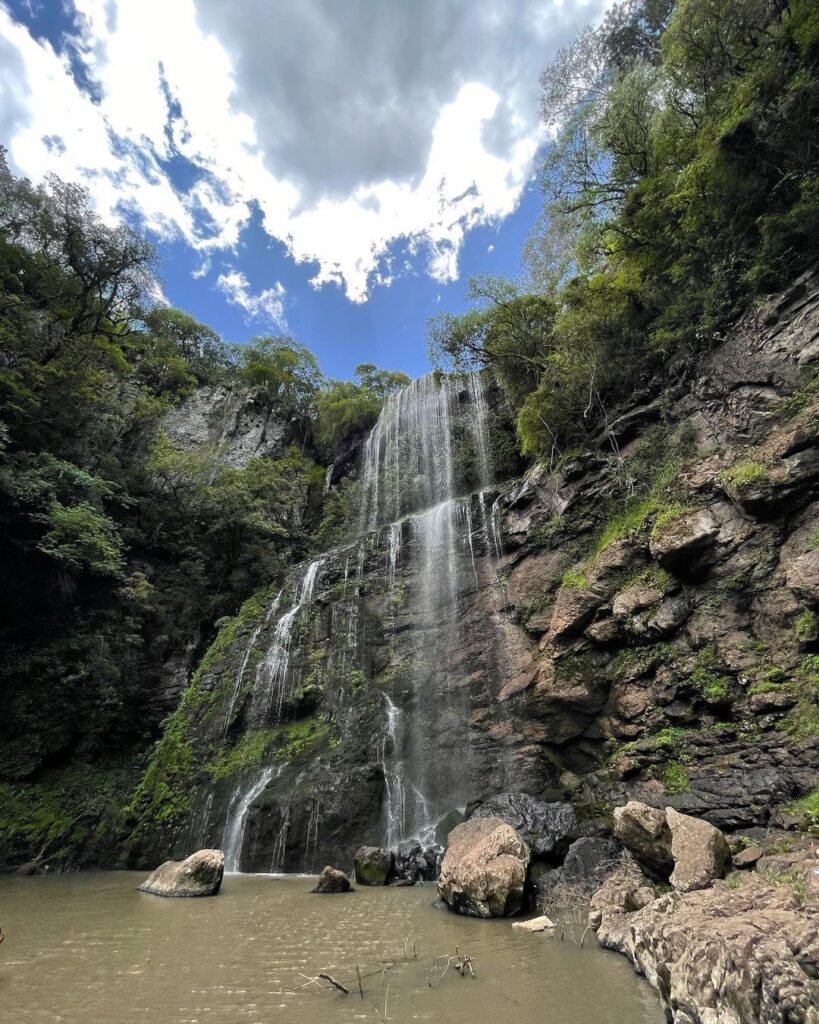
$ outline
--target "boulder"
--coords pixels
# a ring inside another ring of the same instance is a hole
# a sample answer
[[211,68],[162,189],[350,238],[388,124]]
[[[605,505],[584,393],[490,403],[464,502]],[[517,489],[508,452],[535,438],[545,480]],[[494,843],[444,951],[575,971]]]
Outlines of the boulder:
[[542,874],[534,881],[540,900],[544,901],[549,897],[557,898],[556,890],[563,884],[571,888],[572,893],[589,894],[598,888],[603,878],[616,868],[623,853],[623,848],[617,840],[595,837],[584,837],[575,841],[570,847],[562,866]]
[[643,903],[638,890],[612,876],[593,900],[590,922],[603,946],[624,953],[657,990],[668,1021],[676,1024],[819,1024],[819,901],[808,892],[807,896],[786,885],[772,885],[753,873],[742,873],[739,889],[717,880],[710,888],[686,893],[675,891]]
[[733,866],[738,869],[753,868],[764,854],[762,847],[749,847],[740,851],[733,856]]
[[669,807],[666,811],[666,819],[671,832],[671,850],[674,861],[674,868],[670,878],[671,883],[677,891],[686,892],[705,888],[716,878],[721,878],[731,863],[731,851],[724,834],[714,826],[705,821],[680,813]]
[[595,591],[588,589],[564,588],[563,587],[558,593],[553,609],[548,632],[545,641],[549,643],[560,641],[580,633],[593,618],[595,613],[603,602],[603,598]]
[[167,897],[198,897],[215,895],[219,892],[224,872],[224,854],[221,850],[205,849],[196,852],[183,861],[167,861],[161,865],[138,887],[141,891]]
[[646,609],[655,605],[663,599],[663,592],[651,586],[633,586],[617,594],[612,605],[612,612],[616,619],[626,619]]
[[358,883],[371,886],[386,885],[394,875],[394,853],[387,848],[362,846],[356,852],[354,856],[355,878]]
[[706,508],[684,514],[671,520],[661,527],[650,542],[651,553],[661,566],[681,576],[697,577],[716,560],[716,547],[720,526],[713,512]]
[[317,893],[341,893],[351,891],[351,885],[349,879],[345,873],[327,864],[320,874],[316,885],[312,892]]
[[497,817],[509,824],[527,844],[533,856],[562,858],[573,841],[583,835],[585,830],[578,821],[573,807],[570,803],[562,801],[549,802],[523,793],[510,792],[497,795],[479,805],[473,812],[473,818]]
[[526,872],[530,858],[530,848],[509,824],[497,817],[474,818],[456,827],[450,834],[448,848],[443,859],[438,886],[439,895],[448,908],[459,913],[483,918],[509,916],[518,912],[522,904]]
[[631,858],[624,858],[615,870],[610,873],[598,890],[594,893],[590,902],[589,925],[597,930],[604,920],[611,920],[623,915],[642,909],[652,903],[656,897],[653,885]]
[[671,834],[664,811],[649,806],[638,801],[629,801],[625,806],[614,808],[614,830],[615,836],[649,872],[666,880],[675,866],[671,848]]

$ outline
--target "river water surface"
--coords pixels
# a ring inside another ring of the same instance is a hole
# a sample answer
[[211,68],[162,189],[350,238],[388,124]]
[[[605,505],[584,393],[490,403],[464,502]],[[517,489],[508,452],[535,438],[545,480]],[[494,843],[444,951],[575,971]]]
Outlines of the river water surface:
[[[566,932],[566,937],[515,933],[509,921],[477,921],[434,908],[435,887],[365,888],[343,895],[312,895],[313,878],[227,875],[218,898],[164,899],[135,891],[144,874],[106,873],[0,879],[0,923],[7,937],[0,949],[0,1017],[11,1024],[339,1024],[358,1021],[429,1022],[436,1024],[663,1024],[656,995],[621,956],[600,949],[591,934],[580,949],[581,923]],[[435,958],[454,954],[456,946],[477,960],[477,976],[463,978]],[[325,971],[355,991],[348,996],[305,981]],[[356,962],[361,966],[365,999],[358,997]],[[382,960],[397,963],[382,975]]]

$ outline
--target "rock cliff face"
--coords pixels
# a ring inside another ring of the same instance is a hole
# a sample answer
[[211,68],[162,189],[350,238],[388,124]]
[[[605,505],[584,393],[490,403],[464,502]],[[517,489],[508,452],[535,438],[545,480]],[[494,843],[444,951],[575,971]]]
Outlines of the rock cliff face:
[[[611,439],[623,461],[594,454],[572,459],[555,475],[538,468],[503,498],[507,612],[538,640],[531,681],[509,700],[529,719],[542,723],[542,736],[532,744],[513,736],[523,759],[554,764],[558,780],[589,804],[636,798],[694,813],[728,829],[768,821],[780,803],[816,784],[819,755],[817,696],[815,557],[819,540],[819,448],[816,383],[819,360],[819,294],[814,277],[744,320],[697,375],[684,378],[674,395],[627,411],[611,422]],[[655,483],[601,526],[595,507],[606,503],[614,474],[645,458],[655,461]]]
[[[631,798],[697,815],[727,830],[767,823],[786,802],[816,786],[819,755],[817,627],[819,528],[819,281],[814,276],[747,317],[697,370],[680,363],[676,387],[611,413],[597,450],[563,456],[502,487],[480,466],[490,432],[474,383],[450,386],[443,400],[422,389],[415,396],[448,439],[427,438],[437,463],[411,465],[394,440],[409,424],[420,438],[425,420],[409,399],[382,424],[377,472],[362,469],[362,521],[358,539],[318,557],[252,600],[219,635],[157,752],[143,790],[132,848],[135,861],[215,843],[226,847],[227,869],[296,870],[350,862],[356,846],[388,844],[423,831],[428,839],[445,813],[505,790],[570,797],[579,811],[596,817]],[[159,822],[154,801],[158,781],[179,794],[172,813]],[[401,501],[440,475],[447,485],[406,511]]]
[[271,403],[261,388],[242,388],[217,385],[198,388],[166,416],[163,428],[176,448],[195,448],[207,445],[216,447],[224,462],[235,467],[242,467],[254,457],[280,457],[289,445],[302,439],[305,425],[282,412],[281,408]]

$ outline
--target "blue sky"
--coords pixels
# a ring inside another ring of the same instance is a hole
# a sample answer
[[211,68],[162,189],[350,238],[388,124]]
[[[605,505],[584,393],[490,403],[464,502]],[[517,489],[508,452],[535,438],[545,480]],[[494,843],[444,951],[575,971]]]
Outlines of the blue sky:
[[604,8],[601,0],[509,0],[501,6],[492,0],[348,0],[278,0],[172,0],[0,0],[0,142],[8,147],[12,169],[37,181],[50,171],[85,184],[103,218],[135,222],[156,242],[163,296],[236,342],[260,333],[291,334],[314,350],[328,376],[348,377],[361,361],[418,374],[426,371],[425,324],[435,312],[463,310],[467,278],[477,273],[518,276],[521,250],[540,208],[535,169],[545,141],[538,120],[538,75],[552,53]]

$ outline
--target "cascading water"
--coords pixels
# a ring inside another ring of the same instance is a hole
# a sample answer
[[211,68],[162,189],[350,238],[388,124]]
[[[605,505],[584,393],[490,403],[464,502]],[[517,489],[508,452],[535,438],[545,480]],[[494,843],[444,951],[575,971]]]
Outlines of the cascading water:
[[[292,634],[300,612],[312,601],[322,559],[316,559],[308,565],[300,585],[294,606],[279,619],[269,648],[257,670],[250,705],[249,721],[256,726],[278,721],[287,685]],[[248,812],[252,804],[262,793],[274,775],[274,768],[266,767],[252,777],[239,782],[229,804],[222,839],[225,854],[226,870],[239,872]],[[238,674],[225,721],[224,732],[228,728],[250,654],[262,628],[261,624],[252,635]],[[281,590],[272,603],[262,624],[268,624],[280,603]]]
[[[423,377],[388,399],[366,443],[362,478],[361,527],[372,531],[389,522],[387,541],[387,582],[392,586],[401,549],[403,520],[409,528],[408,570],[412,580],[410,600],[417,641],[413,662],[414,693],[406,709],[407,720],[397,729],[399,710],[389,698],[383,750],[391,749],[391,757],[382,756],[386,793],[386,833],[388,843],[412,836],[429,838],[435,824],[431,817],[468,788],[471,763],[468,738],[457,696],[448,684],[448,654],[453,633],[458,627],[458,603],[469,573],[475,589],[478,585],[470,498],[457,496],[460,468],[456,446],[456,420],[461,419],[460,441],[466,432],[471,437],[478,490],[489,486],[494,481],[488,434],[488,410],[481,376],[471,373],[466,379]],[[458,756],[441,765],[442,725],[450,732],[444,741],[459,744]]]
[[294,626],[302,609],[312,601],[317,577],[322,559],[317,559],[309,564],[303,578],[296,602],[292,608],[279,619],[270,648],[257,671],[250,712],[251,720],[256,724],[266,724],[273,713],[274,721],[278,721],[287,684],[291,642]]
[[247,819],[251,806],[264,790],[273,777],[276,768],[267,766],[249,786],[240,784],[236,789],[230,803],[222,837],[222,846],[225,857],[225,871],[236,872],[240,870],[241,858]]
[[[277,594],[250,635],[234,673],[220,732],[224,743],[236,721],[242,721],[250,739],[263,738],[303,714],[294,702],[302,673],[312,666],[312,688],[324,693],[321,715],[334,727],[337,744],[356,743],[361,734],[362,687],[376,685],[383,702],[374,726],[382,732],[371,751],[383,777],[381,841],[393,846],[407,837],[431,842],[439,817],[472,798],[479,773],[470,743],[468,671],[454,656],[465,606],[483,585],[474,539],[482,536],[479,554],[495,549],[497,565],[499,536],[494,513],[488,514],[485,493],[494,483],[489,437],[489,412],[480,374],[462,377],[424,376],[388,398],[365,444],[360,472],[357,540],[312,560],[291,583],[290,607],[282,614],[287,586]],[[227,871],[239,871],[245,862],[274,872],[296,864],[303,870],[318,857],[324,820],[334,812],[332,791],[316,789],[325,752],[317,750],[290,770],[285,758],[243,774],[229,796],[222,834]],[[383,628],[405,638],[397,642],[402,653],[388,670],[374,665],[368,653],[374,599],[378,603],[379,586],[386,602]],[[329,607],[325,627],[315,627],[314,596],[321,576],[324,596],[318,607]],[[248,687],[248,665],[262,635],[271,637]],[[205,823],[211,818],[213,791],[207,794]],[[267,810],[251,817],[254,804]],[[254,822],[252,837],[246,834],[249,819]]]

